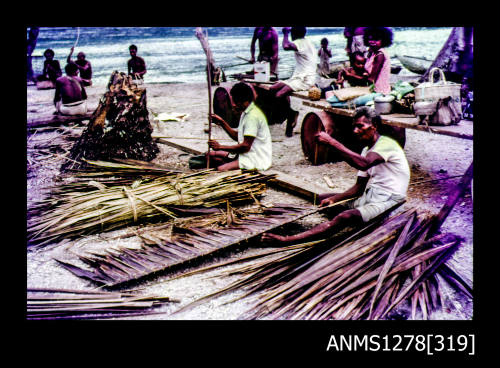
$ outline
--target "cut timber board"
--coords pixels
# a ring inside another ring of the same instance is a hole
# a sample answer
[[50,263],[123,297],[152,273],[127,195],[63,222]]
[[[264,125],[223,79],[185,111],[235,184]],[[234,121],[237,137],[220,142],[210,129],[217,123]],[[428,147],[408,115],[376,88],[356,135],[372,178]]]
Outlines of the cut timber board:
[[73,116],[57,115],[56,114],[45,116],[40,118],[28,119],[27,122],[27,129],[33,129],[41,127],[50,126],[58,126],[63,125],[70,122],[79,122],[90,119],[94,111],[92,111],[82,115]]
[[163,138],[157,138],[156,141],[157,143],[161,143],[169,146],[183,151],[189,153],[196,155],[200,155],[204,154],[204,152],[191,147],[186,146],[182,144],[174,142],[175,141],[165,139]]
[[[412,129],[437,134],[445,135],[459,138],[473,140],[473,121],[461,120],[457,125],[443,126],[428,126],[419,124],[419,119],[413,115],[405,114],[389,114],[387,115],[381,115],[382,120],[382,124],[398,127]],[[326,100],[312,101],[302,96],[304,100],[303,105],[319,109],[336,115],[340,115],[350,117],[354,116],[354,110],[330,107],[332,106]]]
[[[382,124],[437,134],[445,135],[453,137],[472,140],[473,138],[473,122],[468,120],[461,120],[457,125],[443,126],[428,126],[419,124],[419,120],[416,116],[408,114],[389,114],[387,115],[381,115],[382,119]],[[337,115],[352,117],[354,114],[354,110],[333,107],[324,99],[313,101],[308,98],[308,91],[301,91],[297,92],[294,92],[290,95],[303,100],[303,105],[310,107],[315,108]],[[272,84],[268,83],[261,83],[250,80],[244,80],[262,89],[268,90]]]
[[[276,175],[275,179],[269,181],[269,185],[273,187],[293,194],[314,202],[318,195],[331,192],[331,189],[318,185],[305,183],[305,182],[299,179],[278,171],[270,169],[260,173],[267,175],[277,174]],[[169,140],[160,138],[156,140],[158,142],[195,155],[200,155],[205,153],[197,149]]]

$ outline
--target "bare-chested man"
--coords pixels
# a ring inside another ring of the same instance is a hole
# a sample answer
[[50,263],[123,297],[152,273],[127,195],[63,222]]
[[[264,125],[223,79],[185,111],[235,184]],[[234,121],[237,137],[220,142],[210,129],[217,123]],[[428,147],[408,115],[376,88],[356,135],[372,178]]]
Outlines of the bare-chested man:
[[57,112],[63,115],[84,115],[87,111],[87,107],[86,103],[87,95],[81,79],[77,76],[78,72],[78,66],[74,63],[68,63],[65,68],[66,76],[59,77],[56,81],[56,86],[54,100],[54,104],[56,107]]
[[56,79],[60,77],[62,73],[60,66],[59,61],[54,59],[55,54],[52,49],[48,49],[44,51],[45,62],[44,62],[43,71],[41,75],[37,76],[37,81],[50,81],[55,84]]
[[[91,63],[87,60],[85,55],[82,51],[77,54],[77,60],[73,62],[77,65],[79,72],[79,76],[85,86],[92,86],[92,70]],[[74,47],[71,47],[71,51],[67,58],[67,63],[73,63],[71,58],[74,51]]]
[[255,46],[257,39],[259,43],[259,53],[256,61],[268,61],[270,64],[270,72],[275,75],[277,75],[278,57],[279,48],[278,43],[278,35],[276,31],[273,27],[256,27],[252,38],[250,51],[251,55],[250,63],[255,63],[255,54],[256,48]]
[[145,75],[147,71],[146,66],[144,59],[138,56],[137,55],[137,46],[133,45],[129,45],[129,52],[132,58],[128,60],[128,74],[133,76],[134,79],[143,79],[144,73]]

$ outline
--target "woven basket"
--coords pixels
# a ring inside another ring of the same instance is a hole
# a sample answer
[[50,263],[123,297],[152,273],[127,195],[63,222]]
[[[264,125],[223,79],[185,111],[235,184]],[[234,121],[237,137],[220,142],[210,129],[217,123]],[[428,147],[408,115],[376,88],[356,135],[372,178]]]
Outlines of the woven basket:
[[[429,81],[421,84],[414,89],[415,99],[416,102],[425,101],[431,101],[433,102],[445,97],[451,96],[455,102],[460,102],[460,94],[461,84],[446,81],[444,74],[442,70],[438,68],[434,68],[430,70],[429,77]],[[439,71],[440,76],[440,80],[434,83],[434,75],[435,71]]]
[[321,96],[321,90],[317,87],[314,86],[309,89],[308,94],[309,99],[314,100],[312,101],[320,100]]

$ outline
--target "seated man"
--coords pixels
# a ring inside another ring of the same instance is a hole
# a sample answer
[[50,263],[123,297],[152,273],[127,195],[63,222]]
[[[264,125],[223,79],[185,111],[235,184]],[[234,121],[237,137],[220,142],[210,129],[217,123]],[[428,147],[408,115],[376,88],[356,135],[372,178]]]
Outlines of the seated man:
[[133,45],[129,45],[129,52],[132,58],[128,60],[128,74],[131,75],[133,79],[143,79],[144,75],[147,71],[145,62],[143,58],[137,56],[137,46]]
[[[92,70],[91,63],[85,59],[86,55],[82,52],[77,53],[77,59],[74,63],[77,65],[79,72],[79,76],[84,86],[92,86]],[[67,63],[73,63],[71,57],[75,48],[71,46],[71,51],[67,58]]]
[[82,82],[77,75],[78,71],[78,66],[74,63],[68,63],[65,68],[66,76],[59,77],[56,81],[56,85],[54,101],[57,112],[64,115],[84,115],[87,111],[87,107],[86,103],[87,95]]
[[[286,27],[282,29],[284,36],[282,46],[287,51],[294,51],[296,64],[292,75],[288,80],[280,81],[270,87],[270,90],[275,92],[277,98],[286,98],[288,101],[288,106],[286,132],[286,136],[291,137],[296,123],[298,112],[291,109],[289,99],[290,94],[295,91],[307,91],[310,87],[314,86],[317,78],[317,56],[315,47],[309,39],[305,38],[306,32],[306,27],[294,27],[290,28]],[[292,41],[287,38],[290,32]]]
[[45,62],[44,60],[43,70],[42,74],[37,76],[37,81],[40,82],[49,81],[53,84],[51,88],[54,88],[55,83],[57,79],[63,74],[60,67],[59,61],[54,59],[55,54],[52,49],[48,49],[44,51]]
[[380,117],[371,107],[361,107],[356,110],[353,118],[354,124],[354,135],[367,146],[359,154],[350,150],[326,133],[321,131],[317,136],[320,143],[327,144],[338,151],[351,166],[359,170],[355,185],[343,193],[320,195],[320,206],[327,206],[346,199],[360,197],[348,203],[347,208],[341,212],[332,219],[304,232],[291,236],[282,236],[266,233],[262,235],[262,241],[282,245],[307,241],[328,235],[348,225],[354,225],[369,221],[398,203],[405,199],[410,177],[410,169],[404,152],[400,145],[393,139],[379,134],[377,130],[381,121]]
[[209,152],[210,167],[217,167],[218,171],[223,171],[239,169],[249,169],[266,170],[271,166],[272,160],[272,143],[271,136],[266,117],[260,109],[254,102],[254,92],[250,86],[242,82],[234,85],[230,92],[233,102],[233,107],[236,111],[241,112],[240,120],[237,130],[232,129],[226,121],[216,114],[212,114],[212,122],[222,127],[232,139],[239,143],[235,145],[222,145],[214,140],[209,140],[209,146],[214,151]]

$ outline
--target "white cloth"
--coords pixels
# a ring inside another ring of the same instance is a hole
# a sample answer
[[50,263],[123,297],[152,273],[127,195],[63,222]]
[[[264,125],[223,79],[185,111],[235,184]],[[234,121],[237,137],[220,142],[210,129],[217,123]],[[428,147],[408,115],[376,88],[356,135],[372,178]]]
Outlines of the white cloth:
[[306,38],[301,38],[293,41],[298,50],[295,53],[295,67],[294,72],[291,77],[283,82],[292,88],[293,91],[307,90],[315,84],[316,78],[316,73],[318,61],[317,52],[312,42]]
[[400,145],[393,139],[387,136],[380,136],[376,143],[369,149],[365,146],[360,155],[365,156],[370,152],[374,152],[380,155],[386,162],[374,166],[366,171],[359,171],[357,176],[370,177],[367,187],[376,187],[388,193],[402,197],[406,197],[410,176],[410,169],[404,152]]
[[238,158],[239,162],[239,167],[242,169],[249,169],[266,170],[271,166],[272,160],[272,139],[267,120],[263,112],[252,102],[241,115],[238,130],[238,142],[241,143],[244,141],[244,136],[250,136],[255,138],[249,152],[239,154]]
[[84,101],[79,101],[67,104],[61,104],[63,103],[59,100],[56,104],[56,108],[58,112],[64,115],[83,115],[87,113],[87,105],[86,100],[82,100]]
[[352,40],[351,51],[352,52],[360,51],[361,52],[366,56],[366,54],[368,50],[367,46],[364,43],[364,36],[362,35],[354,35]]

